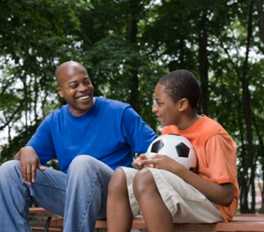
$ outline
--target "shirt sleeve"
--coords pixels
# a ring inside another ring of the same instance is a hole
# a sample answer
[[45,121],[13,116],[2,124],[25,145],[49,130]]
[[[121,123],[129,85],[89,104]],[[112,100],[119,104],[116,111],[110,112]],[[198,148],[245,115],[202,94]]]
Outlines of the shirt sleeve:
[[56,158],[55,156],[55,152],[51,134],[51,126],[50,128],[51,115],[48,115],[42,122],[39,126],[36,131],[28,142],[26,146],[30,146],[34,149],[38,156],[42,165],[46,164],[46,162],[54,158]]
[[211,180],[216,183],[221,184],[230,183],[234,183],[237,175],[236,162],[236,146],[233,140],[228,138],[226,138],[220,135],[215,135],[207,141],[206,148],[206,154],[208,165],[209,172],[211,176],[210,177]]
[[135,153],[144,153],[147,149],[149,145],[156,137],[156,136],[155,132],[151,129],[149,125],[143,121],[143,120],[135,111],[132,107],[128,107],[124,110],[122,118],[122,132],[124,137],[126,141],[130,146],[131,147],[131,151]]

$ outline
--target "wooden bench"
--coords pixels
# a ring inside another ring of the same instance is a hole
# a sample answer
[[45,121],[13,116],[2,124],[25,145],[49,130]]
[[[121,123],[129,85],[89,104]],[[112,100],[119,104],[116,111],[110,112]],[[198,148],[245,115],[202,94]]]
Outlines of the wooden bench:
[[[264,232],[264,215],[252,214],[246,214],[242,215],[236,215],[231,222],[227,223],[203,224],[175,224],[175,232],[229,232]],[[32,232],[56,232],[63,231],[63,217],[55,216],[42,208],[30,208],[30,215],[34,217],[39,216],[48,218],[47,219],[43,226],[36,225],[38,226],[32,226]],[[133,224],[133,229],[138,229],[144,231],[146,227],[143,219],[134,219]],[[96,230],[106,230],[106,220],[96,220]]]

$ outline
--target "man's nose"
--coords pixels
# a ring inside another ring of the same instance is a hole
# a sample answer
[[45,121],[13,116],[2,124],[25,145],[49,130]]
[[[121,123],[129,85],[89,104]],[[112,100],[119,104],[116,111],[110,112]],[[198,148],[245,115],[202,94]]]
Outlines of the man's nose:
[[88,85],[81,83],[80,85],[79,83],[78,91],[86,91],[88,89]]

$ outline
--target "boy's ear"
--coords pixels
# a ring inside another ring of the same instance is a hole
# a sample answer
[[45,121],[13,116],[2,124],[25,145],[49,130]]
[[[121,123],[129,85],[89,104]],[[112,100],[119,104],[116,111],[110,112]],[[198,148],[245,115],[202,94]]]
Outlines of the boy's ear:
[[187,110],[190,106],[189,102],[187,98],[183,98],[179,100],[178,103],[178,110],[181,112],[183,112]]

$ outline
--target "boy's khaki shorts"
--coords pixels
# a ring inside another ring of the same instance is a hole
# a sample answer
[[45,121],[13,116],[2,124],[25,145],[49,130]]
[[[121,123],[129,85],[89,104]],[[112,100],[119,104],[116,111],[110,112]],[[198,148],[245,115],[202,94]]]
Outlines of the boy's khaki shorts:
[[[178,223],[212,223],[216,222],[223,221],[223,219],[218,209],[202,194],[199,191],[176,175],[168,171],[159,169],[151,168],[147,168],[152,174],[159,192],[163,201],[170,212],[173,218],[173,222]],[[134,217],[141,216],[140,212],[139,205],[135,197],[133,190],[133,180],[138,170],[133,168],[122,167],[122,169],[126,175],[128,192],[129,196],[130,206]]]

